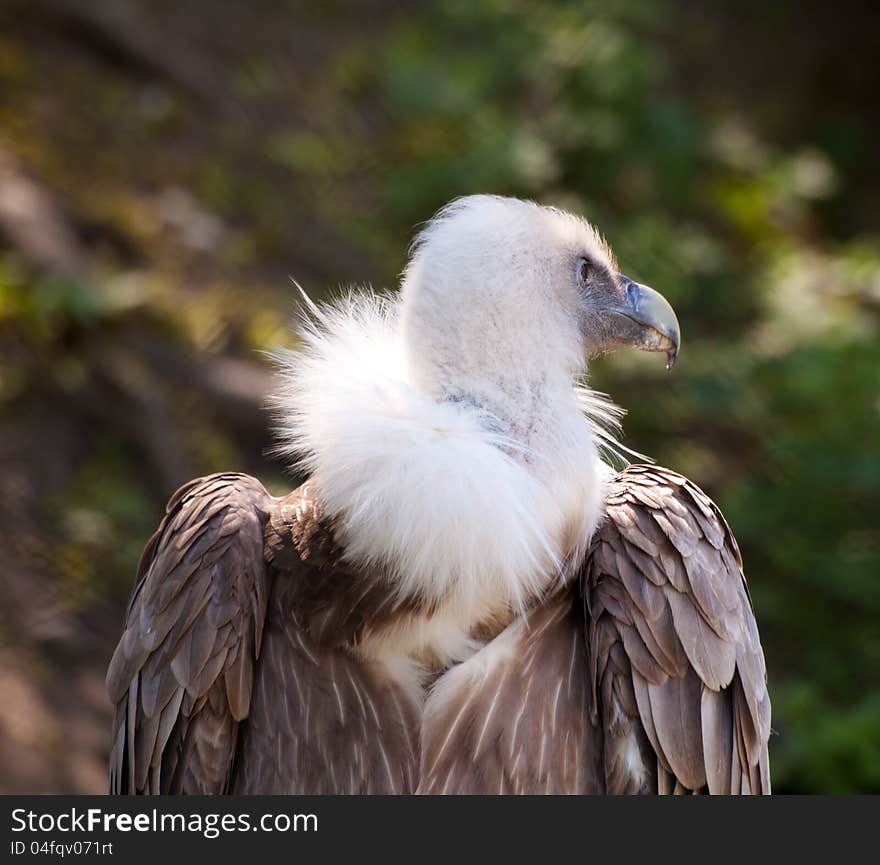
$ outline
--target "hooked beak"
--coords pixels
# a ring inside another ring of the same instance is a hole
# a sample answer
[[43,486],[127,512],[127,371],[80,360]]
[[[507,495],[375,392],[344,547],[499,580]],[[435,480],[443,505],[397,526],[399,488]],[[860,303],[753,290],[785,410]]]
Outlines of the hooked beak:
[[622,303],[617,303],[608,310],[613,316],[610,326],[612,341],[618,345],[627,345],[642,350],[665,353],[667,358],[666,368],[671,369],[677,358],[680,345],[680,328],[674,310],[665,298],[655,290],[635,282],[620,273],[619,278],[624,289],[624,299]]

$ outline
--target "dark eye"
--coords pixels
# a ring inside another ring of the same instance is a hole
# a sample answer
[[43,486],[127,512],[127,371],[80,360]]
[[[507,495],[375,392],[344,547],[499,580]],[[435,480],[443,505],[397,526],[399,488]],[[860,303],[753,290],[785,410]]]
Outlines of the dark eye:
[[578,260],[577,267],[577,277],[579,284],[585,285],[591,280],[593,269],[593,263],[588,259],[583,257]]

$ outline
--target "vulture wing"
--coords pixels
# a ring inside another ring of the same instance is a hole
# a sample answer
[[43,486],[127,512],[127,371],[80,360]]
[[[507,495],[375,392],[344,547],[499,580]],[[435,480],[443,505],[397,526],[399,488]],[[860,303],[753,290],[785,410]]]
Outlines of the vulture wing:
[[609,793],[650,792],[769,793],[768,742],[771,720],[764,659],[737,545],[719,509],[696,486],[670,470],[635,464],[613,479],[607,502],[607,517],[594,540],[584,579],[592,673],[593,720],[602,727],[606,788]]
[[128,608],[125,630],[108,669],[107,687],[116,708],[110,759],[110,787],[112,793],[221,793],[227,790],[235,757],[239,723],[249,714],[255,660],[259,654],[269,589],[269,574],[264,557],[264,527],[274,500],[254,478],[239,474],[221,474],[189,482],[171,498],[163,521],[145,549],[139,566],[137,583]]

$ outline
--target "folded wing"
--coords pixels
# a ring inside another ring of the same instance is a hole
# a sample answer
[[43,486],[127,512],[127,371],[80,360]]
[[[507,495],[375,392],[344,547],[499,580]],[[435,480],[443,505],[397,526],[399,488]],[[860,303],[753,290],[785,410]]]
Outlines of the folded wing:
[[770,710],[763,653],[735,539],[717,507],[695,485],[670,470],[634,464],[615,478],[608,493],[607,518],[595,536],[584,580],[592,673],[592,707],[594,722],[602,727],[606,788],[609,793],[653,792],[770,793],[767,740],[770,732]]
[[189,482],[169,502],[165,517],[144,551],[127,613],[125,630],[110,664],[106,681],[115,710],[110,762],[111,793],[184,793],[215,794],[227,792],[235,756],[239,723],[249,715],[255,662],[259,654],[269,591],[269,572],[264,559],[264,528],[273,499],[255,479],[242,474],[220,474]]

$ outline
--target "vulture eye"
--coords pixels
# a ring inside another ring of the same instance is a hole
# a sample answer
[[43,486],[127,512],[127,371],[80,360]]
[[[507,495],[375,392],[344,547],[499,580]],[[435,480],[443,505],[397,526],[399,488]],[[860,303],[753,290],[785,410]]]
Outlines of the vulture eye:
[[583,286],[589,282],[593,271],[593,263],[588,259],[583,257],[578,260],[577,267],[577,278],[580,285]]

